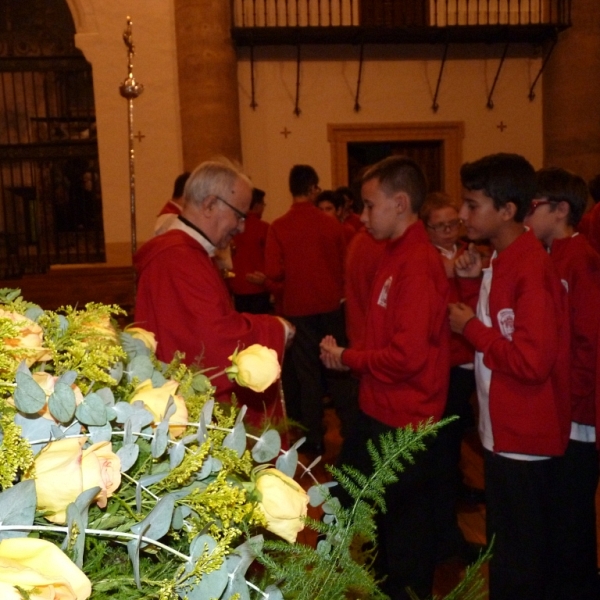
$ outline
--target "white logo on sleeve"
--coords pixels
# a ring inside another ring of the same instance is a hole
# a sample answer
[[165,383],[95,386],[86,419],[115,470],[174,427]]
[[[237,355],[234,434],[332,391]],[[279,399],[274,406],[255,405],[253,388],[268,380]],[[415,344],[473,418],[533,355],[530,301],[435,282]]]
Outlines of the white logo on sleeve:
[[512,341],[512,335],[514,331],[514,312],[511,308],[501,309],[498,313],[498,322],[500,330],[503,336],[511,341]]
[[569,285],[567,280],[563,279],[561,279],[561,282],[565,289],[566,289],[567,293],[569,292]]
[[391,275],[385,282],[381,290],[377,303],[380,306],[387,308],[387,302],[388,298],[389,290],[391,286],[393,277]]

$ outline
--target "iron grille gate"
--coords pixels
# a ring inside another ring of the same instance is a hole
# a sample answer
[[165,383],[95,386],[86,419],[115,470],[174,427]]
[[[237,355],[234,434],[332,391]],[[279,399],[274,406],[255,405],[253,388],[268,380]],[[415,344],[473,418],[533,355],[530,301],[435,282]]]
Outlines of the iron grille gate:
[[58,16],[67,17],[70,25],[63,33],[63,45],[41,33],[38,41],[33,37],[30,21],[23,23],[18,0],[0,0],[0,8],[7,16],[10,25],[0,38],[0,277],[15,277],[24,273],[43,272],[52,264],[100,262],[105,260],[97,144],[91,67],[73,46],[74,27],[64,0],[38,4],[41,11],[53,10],[53,21]]

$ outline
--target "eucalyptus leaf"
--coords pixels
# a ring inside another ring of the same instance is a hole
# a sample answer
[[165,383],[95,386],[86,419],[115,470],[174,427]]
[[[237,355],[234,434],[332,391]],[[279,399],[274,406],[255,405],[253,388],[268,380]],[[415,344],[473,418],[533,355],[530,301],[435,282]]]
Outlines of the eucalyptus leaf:
[[69,326],[69,322],[68,322],[67,318],[62,315],[58,315],[58,319],[59,327],[60,334],[64,334],[67,330]]
[[154,371],[154,366],[151,360],[148,356],[140,355],[133,358],[128,365],[126,373],[130,382],[135,378],[136,378],[141,382],[151,378]]
[[208,430],[206,425],[206,421],[204,411],[202,411],[200,415],[199,422],[199,426],[196,434],[199,445],[203,443],[208,439]]
[[298,454],[296,450],[292,448],[285,453],[279,456],[276,462],[276,468],[288,476],[292,478],[294,477],[297,468],[298,462]]
[[263,600],[284,600],[284,597],[280,589],[274,585],[269,585],[264,591],[267,597]]
[[130,417],[133,412],[133,407],[130,403],[126,402],[117,402],[113,408],[117,416],[117,422],[122,424],[126,422],[126,420]]
[[158,458],[163,455],[166,450],[168,442],[169,425],[168,421],[163,421],[155,428],[151,443],[151,452],[153,458]]
[[126,472],[134,465],[138,458],[139,454],[139,446],[133,442],[129,444],[124,444],[116,453],[120,460],[121,464],[121,472]]
[[311,506],[316,507],[321,505],[326,499],[330,493],[328,488],[334,487],[338,482],[327,482],[327,483],[315,485],[310,487],[307,492],[309,498],[309,502]]
[[123,441],[123,445],[133,444],[135,441],[131,419],[129,418],[124,422]]
[[211,423],[212,419],[212,415],[215,403],[214,398],[210,398],[204,405],[202,409],[202,415],[203,413],[205,423],[207,424]]
[[39,321],[38,320],[44,313],[43,309],[39,305],[35,305],[30,307],[25,311],[24,316],[30,319],[35,322]]
[[94,393],[92,393],[85,397],[82,403],[76,409],[75,414],[78,420],[85,425],[101,426],[107,423],[107,410],[101,397]]
[[205,393],[211,390],[213,386],[210,380],[207,376],[202,373],[197,373],[192,380],[192,386],[195,391],[199,393]]
[[191,588],[184,591],[180,592],[180,597],[184,597],[188,600],[206,600],[221,597],[226,587],[229,580],[226,564],[224,560],[223,563],[219,569],[203,575],[199,583]]
[[233,429],[225,438],[222,445],[224,448],[228,448],[234,451],[240,457],[242,456],[246,448],[246,433],[243,422],[240,422],[235,425]]
[[142,432],[146,427],[154,423],[154,417],[144,406],[142,402],[137,401],[132,404],[133,410],[129,418],[131,420],[133,432],[138,433]]
[[62,383],[67,385],[70,386],[75,383],[75,382],[77,378],[77,372],[72,370],[69,370],[64,373],[58,378],[57,383]]
[[118,361],[113,366],[109,371],[110,377],[114,379],[117,384],[121,381],[124,371],[124,367],[122,362]]
[[129,557],[132,563],[134,574],[134,580],[136,584],[137,588],[141,590],[140,571],[139,564],[140,560],[139,555],[140,549],[142,542],[141,538],[144,533],[140,533],[137,539],[131,540],[127,543],[127,548]]
[[163,374],[159,371],[158,370],[154,370],[153,375],[152,373],[151,381],[154,388],[162,387],[166,382],[167,381]]
[[108,423],[103,426],[88,426],[88,429],[92,443],[106,442],[111,441],[112,437],[112,426]]
[[[213,458],[209,454],[204,461],[200,470],[196,474],[196,478],[201,481],[209,476],[213,471]],[[216,469],[219,470],[221,469]]]
[[317,547],[316,549],[317,553],[323,556],[328,556],[331,552],[332,548],[332,544],[326,540],[321,540],[317,543]]
[[246,405],[242,405],[238,413],[236,418],[235,425],[242,423],[245,416],[247,412],[248,408]]
[[324,514],[322,518],[323,522],[328,525],[333,523],[336,519],[335,515],[331,514]]
[[14,418],[14,422],[21,427],[21,435],[30,442],[41,440],[47,440],[47,441],[31,445],[33,453],[36,456],[46,444],[50,441],[53,422],[40,416],[33,418],[17,413]]
[[180,465],[182,463],[185,456],[185,446],[182,442],[178,442],[169,448],[170,468],[173,469]]
[[[0,523],[4,526],[16,525],[27,526],[32,525],[34,520],[37,500],[34,480],[26,480],[7,489],[0,494]],[[11,531],[5,530],[0,532],[0,540],[9,538],[20,537],[27,537],[28,532],[16,530]]]
[[259,463],[264,463],[273,459],[278,455],[281,448],[281,438],[279,434],[276,430],[272,429],[264,432],[253,447],[251,452],[254,460]]
[[102,400],[107,407],[115,407],[115,400],[113,392],[109,387],[105,387],[100,389],[95,392]]
[[46,404],[46,394],[39,384],[34,380],[30,373],[25,373],[17,370],[15,378],[17,386],[15,390],[14,397],[15,405],[18,410],[26,414],[34,414],[42,410]]
[[207,551],[209,555],[212,553],[217,546],[216,540],[208,534],[199,534],[192,541],[189,548],[192,563],[197,562],[204,552]]
[[66,383],[58,381],[55,385],[53,393],[48,397],[48,407],[51,414],[56,420],[62,423],[66,423],[70,422],[75,414],[76,406],[76,398],[73,389]]
[[154,540],[158,540],[164,536],[168,531],[172,519],[175,506],[175,499],[170,495],[166,495],[161,498],[153,509],[142,522],[136,524],[131,527],[132,532],[138,534],[145,530],[144,536]]
[[228,570],[235,575],[245,576],[248,569],[260,553],[264,545],[264,537],[261,535],[257,535],[247,540],[239,546],[235,548],[234,553],[239,559],[233,570],[229,566]]
[[[228,583],[224,595],[225,598],[230,598],[237,594],[238,600],[250,600],[250,593],[248,585],[243,575],[236,573],[233,576],[228,578]],[[228,556],[226,559],[227,568],[230,569],[235,565],[237,557]]]
[[55,440],[61,440],[66,437],[64,436],[66,435],[64,430],[58,425],[57,425],[53,422],[51,422],[51,431],[50,429],[52,439]]
[[322,506],[324,513],[329,514],[335,514],[340,510],[341,506],[340,500],[336,497],[330,497]]

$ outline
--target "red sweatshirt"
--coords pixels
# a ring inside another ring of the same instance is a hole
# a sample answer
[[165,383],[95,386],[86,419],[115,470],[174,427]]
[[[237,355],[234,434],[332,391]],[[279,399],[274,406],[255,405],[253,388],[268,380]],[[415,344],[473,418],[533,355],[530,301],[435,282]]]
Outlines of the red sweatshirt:
[[266,239],[269,228],[268,223],[264,222],[254,213],[248,213],[244,231],[235,236],[232,242],[232,258],[234,277],[228,280],[229,286],[233,293],[241,295],[265,293],[267,291],[265,287],[251,283],[246,280],[246,274],[257,271],[264,272]]
[[265,265],[265,273],[274,283],[283,282],[282,300],[283,314],[289,316],[303,316],[330,312],[338,308],[343,297],[343,275],[345,252],[345,239],[342,225],[315,207],[312,203],[306,201],[294,203],[286,214],[274,221],[271,225],[267,238]]
[[600,256],[589,244],[584,236],[580,234],[573,237],[553,240],[550,256],[568,293],[570,315],[571,337],[571,387],[572,421],[587,425],[595,425],[596,383],[596,364],[598,331],[600,326]]
[[[276,350],[281,361],[283,354],[285,337],[283,325],[277,318],[265,315],[253,315],[238,313],[233,309],[230,296],[223,280],[205,249],[188,234],[180,230],[171,230],[144,244],[135,255],[134,262],[138,276],[138,285],[135,310],[135,320],[138,325],[155,333],[158,342],[157,355],[160,360],[169,362],[176,351],[186,352],[185,363],[190,364],[200,357],[204,367],[216,367],[215,373],[230,365],[228,358],[238,346],[242,349],[256,343],[262,344]],[[231,392],[240,389],[223,375],[214,380],[218,399],[227,399]]]
[[418,221],[410,226],[400,237],[388,243],[375,276],[366,323],[365,350],[347,348],[342,355],[343,362],[361,375],[360,392],[360,407],[368,415],[392,427],[403,427],[409,424],[415,425],[430,418],[439,420],[445,407],[448,385],[450,332],[447,315],[449,294],[448,280],[436,249],[431,245],[422,222]]
[[345,266],[346,330],[350,347],[357,349],[364,349],[364,342],[366,323],[366,318],[374,279],[387,242],[376,240],[363,228],[354,237],[348,247]]
[[477,318],[470,319],[462,333],[483,356],[483,362],[491,371],[489,406],[495,452],[519,453],[542,456],[563,455],[570,435],[569,346],[569,324],[566,292],[560,281],[548,255],[530,230],[521,235],[492,261],[493,272],[489,302],[489,313],[493,327],[487,327]]

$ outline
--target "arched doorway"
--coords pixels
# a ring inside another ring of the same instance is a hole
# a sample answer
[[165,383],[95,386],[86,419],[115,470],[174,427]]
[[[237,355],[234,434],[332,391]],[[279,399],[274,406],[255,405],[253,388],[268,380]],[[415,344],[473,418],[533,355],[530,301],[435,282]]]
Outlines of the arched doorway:
[[105,258],[93,88],[91,67],[74,44],[75,29],[72,16],[65,0],[0,0],[0,277],[16,276],[22,273],[44,271],[50,264],[103,262]]

